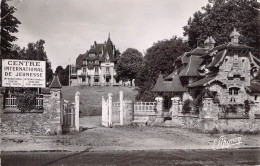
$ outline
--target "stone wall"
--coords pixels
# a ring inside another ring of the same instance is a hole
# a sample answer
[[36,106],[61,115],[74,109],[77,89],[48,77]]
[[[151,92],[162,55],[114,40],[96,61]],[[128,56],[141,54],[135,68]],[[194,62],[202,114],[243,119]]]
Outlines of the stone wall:
[[61,133],[60,116],[60,89],[56,89],[56,90],[51,89],[49,94],[44,94],[43,97],[43,109],[44,109],[42,113],[25,113],[17,112],[13,113],[9,112],[5,112],[3,108],[3,102],[4,98],[2,94],[1,93],[0,100],[0,104],[1,112],[0,110],[1,121],[1,125],[2,133],[7,134],[29,134],[40,135],[55,134]]
[[203,103],[203,107],[200,112],[199,116],[197,116],[190,114],[183,114],[179,113],[179,109],[180,105],[176,99],[172,98],[172,102],[173,100],[171,111],[172,109],[172,125],[173,125],[177,127],[197,129],[202,131],[206,133],[211,132],[217,130],[221,132],[241,132],[239,131],[246,132],[259,132],[260,128],[260,119],[256,118],[256,114],[260,114],[260,112],[258,104],[251,104],[250,106],[251,108],[247,116],[245,115],[240,113],[240,117],[236,115],[235,113],[233,117],[231,116],[221,117],[219,116],[222,111],[218,104],[214,103],[212,98],[204,98]]

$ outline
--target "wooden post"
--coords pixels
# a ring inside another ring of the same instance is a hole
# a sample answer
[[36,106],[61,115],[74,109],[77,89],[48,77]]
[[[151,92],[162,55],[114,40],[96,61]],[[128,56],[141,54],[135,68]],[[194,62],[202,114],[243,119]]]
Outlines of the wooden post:
[[109,112],[108,110],[109,114],[109,122],[108,123],[109,127],[112,127],[112,98],[113,94],[112,93],[108,93],[108,106]]
[[75,125],[76,131],[79,131],[79,99],[80,93],[77,91],[75,95]]
[[123,93],[122,89],[119,93],[120,105],[120,125],[123,126],[124,113],[123,106]]

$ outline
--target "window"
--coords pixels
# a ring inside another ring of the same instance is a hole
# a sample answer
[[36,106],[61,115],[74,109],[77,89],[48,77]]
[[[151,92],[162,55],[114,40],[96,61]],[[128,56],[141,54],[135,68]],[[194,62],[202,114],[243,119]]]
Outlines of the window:
[[106,74],[109,74],[109,67],[106,67]]
[[94,58],[95,56],[95,54],[89,54],[89,57]]
[[245,67],[245,59],[242,59],[242,69],[246,68]]
[[258,96],[256,94],[255,97],[255,101],[257,101]]
[[86,79],[84,78],[82,78],[82,82],[86,82]]
[[97,67],[95,69],[95,75],[98,75],[99,73],[99,71]]
[[109,55],[107,53],[105,60],[106,63],[109,63]]
[[86,73],[86,68],[83,68],[83,73]]
[[235,64],[232,64],[236,67],[238,67],[238,55],[234,55],[234,59],[233,63]]
[[228,59],[225,59],[225,69],[229,68],[228,67]]
[[83,60],[83,65],[86,65],[86,60]]
[[99,64],[99,61],[97,60],[96,59],[95,64]]
[[230,88],[229,91],[229,95],[234,95],[232,96],[237,95],[238,95],[239,89],[240,88],[233,87],[235,88]]

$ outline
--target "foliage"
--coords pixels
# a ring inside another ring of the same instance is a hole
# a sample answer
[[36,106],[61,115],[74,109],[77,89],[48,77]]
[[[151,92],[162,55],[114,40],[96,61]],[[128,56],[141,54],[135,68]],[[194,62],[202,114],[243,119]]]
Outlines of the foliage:
[[59,78],[60,82],[62,85],[63,86],[68,86],[69,84],[69,65],[67,65],[67,66],[64,70],[62,66],[58,66],[56,69],[55,74],[57,74]]
[[182,111],[183,114],[190,113],[192,110],[194,104],[192,100],[188,99],[184,101]]
[[254,102],[248,100],[246,100],[245,99],[244,104],[245,113],[248,114],[251,108],[250,105],[251,104]]
[[169,75],[173,70],[173,64],[177,57],[181,55],[185,52],[189,51],[189,47],[188,47],[187,43],[184,42],[182,38],[177,38],[175,35],[174,37],[168,40],[163,40],[153,44],[153,46],[147,49],[146,53],[144,57],[144,62],[141,68],[136,80],[136,85],[138,86],[138,90],[139,94],[137,97],[138,100],[144,97],[141,96],[147,96],[147,91],[150,91],[153,87],[160,72],[165,76]]
[[41,39],[34,43],[32,42],[27,45],[27,48],[22,48],[22,50],[19,46],[15,45],[13,48],[12,53],[14,55],[16,55],[15,58],[16,59],[33,60],[46,61],[46,79],[47,83],[51,81],[52,81],[53,76],[53,72],[51,68],[51,62],[50,62],[44,49],[44,47],[45,41]]
[[193,14],[193,18],[189,18],[188,23],[184,28],[184,35],[188,37],[188,42],[190,47],[194,48],[202,44],[208,36],[213,36],[216,42],[216,45],[224,44],[230,41],[229,36],[233,30],[234,26],[238,30],[241,35],[240,38],[241,43],[254,47],[254,54],[259,56],[260,34],[260,23],[259,12],[258,10],[260,7],[256,0],[216,0],[212,1],[204,7],[202,7],[203,12],[198,11]]
[[16,8],[8,5],[7,0],[2,0],[1,3],[1,54],[3,58],[11,58],[13,57],[12,52],[12,42],[16,41],[17,39],[16,37],[11,34],[13,33],[17,33],[18,31],[18,25],[21,24],[19,20],[15,17],[13,16],[15,11],[16,11]]
[[[22,111],[20,112],[26,112],[30,111],[34,109],[36,109],[34,105],[36,98],[37,94],[37,90],[34,88],[14,88],[14,95],[16,96],[17,106],[18,109]],[[37,108],[40,109],[44,109],[42,108]]]
[[131,82],[132,84],[132,80],[137,78],[137,74],[140,70],[141,66],[143,62],[143,58],[142,53],[137,50],[133,48],[128,48],[127,50],[122,53],[120,58],[115,68],[118,78],[119,79],[124,80],[124,81],[129,79]]

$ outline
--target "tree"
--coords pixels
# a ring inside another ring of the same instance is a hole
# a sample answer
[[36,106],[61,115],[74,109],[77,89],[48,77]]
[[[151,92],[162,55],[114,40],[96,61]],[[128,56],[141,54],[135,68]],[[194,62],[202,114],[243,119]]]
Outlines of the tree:
[[14,58],[12,52],[12,42],[13,42],[18,39],[16,37],[11,34],[13,33],[17,33],[18,31],[18,25],[21,24],[19,20],[15,17],[13,15],[16,10],[14,7],[8,5],[7,0],[2,0],[1,3],[1,52],[2,58]]
[[62,66],[57,66],[56,71],[55,69],[55,74],[59,75],[63,70],[64,70]]
[[177,57],[190,50],[187,43],[183,41],[183,39],[182,38],[178,38],[175,36],[168,40],[157,41],[159,42],[155,43],[154,43],[152,47],[147,49],[146,53],[144,57],[144,63],[141,68],[136,80],[136,84],[138,87],[139,94],[137,97],[138,100],[147,100],[151,98],[148,92],[152,89],[154,85],[159,74],[160,73],[161,73],[165,76],[166,76],[173,72],[174,68],[173,69],[173,64]]
[[193,18],[189,18],[188,23],[184,28],[184,35],[188,37],[188,42],[190,47],[194,48],[198,46],[202,45],[208,36],[213,36],[216,42],[216,45],[224,44],[230,41],[229,36],[235,27],[241,35],[240,38],[241,43],[250,46],[254,48],[253,54],[259,57],[259,53],[260,49],[259,47],[260,43],[260,23],[259,10],[260,6],[256,0],[216,0],[211,2],[204,7],[202,7],[203,12],[198,11],[193,14]]
[[33,60],[46,61],[46,79],[47,83],[51,83],[49,82],[52,81],[53,76],[53,72],[51,68],[51,62],[50,62],[44,49],[44,47],[45,41],[41,39],[36,42],[37,43],[30,42],[27,46],[27,48],[25,48],[21,49],[19,46],[15,45],[14,46],[12,50],[12,54],[15,55],[15,59]]
[[140,70],[141,66],[143,62],[143,58],[142,53],[137,50],[133,48],[128,48],[127,50],[122,53],[120,58],[115,68],[118,78],[119,79],[123,80],[127,80],[129,79],[132,85],[132,80],[135,79],[136,79],[137,74]]
[[62,85],[63,86],[68,86],[69,84],[69,66],[68,64],[64,70],[62,66],[58,66],[56,69],[55,74],[58,75],[60,82]]

